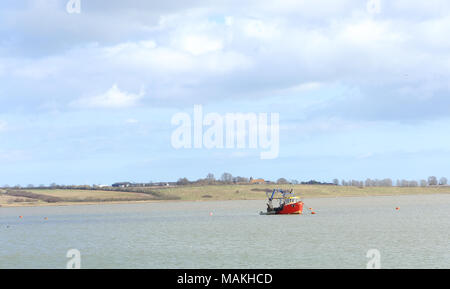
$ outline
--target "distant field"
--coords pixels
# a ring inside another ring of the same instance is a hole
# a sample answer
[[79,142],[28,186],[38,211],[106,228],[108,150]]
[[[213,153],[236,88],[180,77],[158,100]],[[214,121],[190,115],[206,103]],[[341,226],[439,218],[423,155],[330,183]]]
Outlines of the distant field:
[[34,199],[33,199],[21,197],[17,197],[5,195],[4,194],[0,192],[0,206],[18,206],[26,204],[31,205],[38,205],[42,202]]
[[170,197],[163,194],[149,191],[140,193],[134,192],[111,191],[93,190],[54,189],[32,189],[30,190],[10,190],[7,192],[4,190],[0,191],[0,206],[21,206],[55,204],[68,204],[91,203],[124,202],[151,201],[170,199],[177,199],[174,197]]
[[159,189],[158,191],[178,197],[182,200],[245,200],[262,199],[266,198],[265,190],[271,190],[275,188],[286,189],[293,189],[299,196],[306,197],[322,197],[380,195],[396,195],[419,194],[450,193],[450,187],[446,186],[438,187],[428,187],[424,188],[420,187],[367,187],[363,188],[357,187],[337,186],[315,185],[215,185],[211,186],[187,186]]
[[9,195],[5,194],[5,190],[0,190],[0,206],[22,206],[70,204],[91,203],[129,202],[148,201],[179,200],[183,201],[232,200],[251,200],[266,199],[265,191],[275,188],[288,189],[293,189],[300,197],[333,197],[398,195],[450,193],[450,187],[446,186],[432,187],[366,187],[364,188],[356,187],[314,185],[209,185],[207,186],[184,186],[164,188],[127,188],[135,191],[131,192],[119,191],[93,190],[55,189],[37,189],[12,191]]

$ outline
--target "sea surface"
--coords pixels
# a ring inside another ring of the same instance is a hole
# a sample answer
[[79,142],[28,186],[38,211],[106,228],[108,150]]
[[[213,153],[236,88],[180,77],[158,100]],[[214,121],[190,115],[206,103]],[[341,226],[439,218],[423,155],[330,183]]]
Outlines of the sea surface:
[[80,263],[82,268],[365,268],[375,257],[367,252],[373,248],[378,251],[380,268],[450,268],[450,194],[422,195],[373,197],[305,198],[306,208],[311,207],[316,214],[311,214],[307,208],[303,215],[262,216],[257,213],[266,208],[265,201],[178,202],[100,205],[0,208],[0,268],[66,268],[67,262],[74,259],[66,254],[71,249],[76,249],[81,253]]

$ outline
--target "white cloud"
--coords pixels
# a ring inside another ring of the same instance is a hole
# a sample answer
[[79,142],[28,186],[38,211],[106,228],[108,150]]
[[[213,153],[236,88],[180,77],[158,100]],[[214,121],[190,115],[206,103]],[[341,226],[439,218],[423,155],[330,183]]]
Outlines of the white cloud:
[[10,150],[6,151],[4,150],[0,150],[0,161],[5,162],[16,162],[20,161],[29,160],[31,159],[31,156],[29,152],[22,150]]
[[271,39],[277,35],[278,33],[277,28],[274,22],[270,22],[257,19],[245,19],[242,24],[243,31],[244,31],[247,36],[256,38],[265,39]]
[[221,50],[223,47],[223,43],[221,39],[215,39],[208,37],[204,35],[189,35],[184,37],[181,41],[182,48],[187,51],[195,55],[199,55],[207,53]]
[[144,49],[148,50],[153,49],[157,46],[155,42],[151,40],[150,40],[145,41],[133,42],[128,42],[122,43],[112,46],[105,47],[103,50],[104,55],[107,57],[114,57],[118,55],[122,52],[129,50]]
[[226,16],[225,19],[225,24],[228,26],[232,26],[234,22],[234,17],[232,16]]
[[374,153],[373,152],[370,152],[366,153],[360,154],[355,157],[358,159],[365,159],[370,158],[374,156]]
[[[151,75],[157,78],[164,78],[170,75],[184,73],[190,78],[194,75],[203,76],[225,72],[229,72],[238,69],[244,68],[249,66],[249,61],[243,54],[233,51],[222,51],[223,45],[223,40],[219,38],[210,38],[206,36],[196,35],[179,37],[177,35],[170,45],[160,46],[153,41],[128,42],[102,48],[98,52],[109,64],[138,73],[145,76]],[[183,83],[183,77],[178,77],[174,82]]]
[[370,20],[366,20],[356,23],[352,23],[345,26],[342,31],[340,37],[345,41],[349,43],[357,44],[374,45],[381,41],[394,43],[402,38],[396,34],[392,31],[395,31],[394,27],[387,22],[376,21]]
[[298,134],[302,136],[306,136],[311,134],[324,133],[332,133],[348,131],[353,131],[361,128],[370,123],[358,123],[352,122],[337,118],[318,118],[316,119],[311,119],[297,122],[293,124],[288,124],[286,127],[287,130],[291,130]]
[[316,90],[320,88],[321,87],[321,83],[317,82],[306,82],[308,83],[304,83],[290,87],[287,91],[296,92],[303,92],[307,91]]
[[80,107],[85,108],[124,108],[136,106],[141,98],[143,97],[144,93],[143,89],[137,94],[129,93],[125,91],[121,91],[115,83],[108,91],[102,94],[97,95],[89,97],[84,97],[77,100],[71,103],[72,106]]
[[7,127],[7,123],[5,121],[1,121],[0,119],[0,132],[5,131],[6,131]]
[[126,120],[125,123],[130,124],[135,124],[139,123],[139,120],[132,118],[130,118]]
[[[13,75],[18,77],[31,79],[38,80],[42,80],[46,78],[53,77],[57,76],[60,72],[62,67],[64,67],[63,60],[57,57],[48,57],[43,59],[31,60],[21,60],[13,66],[12,73]],[[8,61],[11,66],[11,61]]]
[[[95,40],[85,41],[81,34],[90,32],[83,24],[78,28],[76,18],[70,16],[79,38],[63,29],[66,20],[55,19],[50,23],[62,23],[60,27],[54,25],[47,39],[52,44],[73,36],[79,42],[63,50],[52,51],[54,56],[43,56],[36,52],[36,57],[11,58],[6,62],[7,74],[13,81],[4,83],[27,83],[20,89],[10,89],[12,101],[33,94],[34,100],[66,104],[75,97],[109,86],[120,79],[121,86],[133,88],[144,83],[152,92],[149,102],[182,105],[188,102],[207,100],[211,102],[228,99],[264,97],[288,90],[300,96],[301,92],[322,90],[332,83],[364,91],[372,91],[370,85],[377,84],[381,90],[376,92],[377,102],[386,104],[398,98],[397,90],[403,92],[402,96],[417,94],[425,87],[429,101],[436,101],[435,106],[446,107],[432,98],[436,94],[449,92],[450,43],[446,34],[450,24],[446,1],[432,0],[433,9],[427,9],[423,18],[404,15],[402,8],[418,14],[426,5],[419,1],[399,1],[399,5],[382,0],[383,9],[375,16],[366,11],[366,1],[347,0],[337,1],[302,1],[288,0],[277,2],[263,0],[245,2],[238,11],[229,2],[221,4],[199,1],[198,6],[171,11],[151,9],[159,5],[138,1],[143,13],[153,11],[159,20],[155,25],[139,17],[131,23],[125,21],[136,15],[119,2],[109,7],[109,12],[102,12],[99,3],[96,12],[105,23],[127,26],[125,30],[106,29],[100,22],[97,31],[115,37],[105,38],[95,33]],[[139,100],[139,95],[112,89],[103,94],[78,100],[76,105],[88,107],[125,107],[135,105]],[[33,28],[21,27],[47,35],[46,25],[33,22]],[[365,105],[375,111],[378,107],[366,102],[371,98],[362,92],[360,107]],[[99,21],[92,18],[89,13],[80,15],[90,25]],[[349,98],[341,106],[349,108],[355,103]],[[388,111],[388,107],[379,105],[379,110]],[[24,100],[14,102],[22,106]],[[242,13],[243,8],[251,13]],[[16,45],[18,49],[27,45]],[[418,99],[415,95],[410,101]]]
[[0,77],[4,75],[5,73],[5,64],[1,63],[2,61],[3,63],[3,59],[1,60],[0,61]]

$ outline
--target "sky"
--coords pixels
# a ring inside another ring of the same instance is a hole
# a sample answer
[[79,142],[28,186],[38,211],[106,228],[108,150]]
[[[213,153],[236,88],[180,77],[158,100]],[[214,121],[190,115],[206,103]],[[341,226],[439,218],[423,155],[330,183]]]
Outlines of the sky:
[[[0,185],[56,184],[109,184],[119,181],[143,182],[158,181],[175,181],[182,176],[194,181],[212,172],[217,178],[224,172],[242,176],[275,180],[281,177],[303,181],[314,180],[383,178],[420,180],[432,175],[450,177],[450,36],[450,2],[445,0],[344,0],[336,1],[276,0],[157,1],[79,0],[80,11],[67,10],[68,0],[5,0],[0,2]],[[194,105],[201,105],[204,113],[279,113],[279,156],[272,159],[261,159],[259,148],[185,148],[177,149],[170,143],[175,127],[170,120],[179,112],[193,115]]]

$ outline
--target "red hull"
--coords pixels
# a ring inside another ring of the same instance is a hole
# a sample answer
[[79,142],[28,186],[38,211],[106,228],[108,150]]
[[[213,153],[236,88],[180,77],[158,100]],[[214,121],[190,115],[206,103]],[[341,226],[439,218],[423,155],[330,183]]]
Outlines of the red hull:
[[303,201],[302,203],[301,201],[296,203],[284,205],[283,209],[277,212],[277,214],[302,214],[303,208]]

